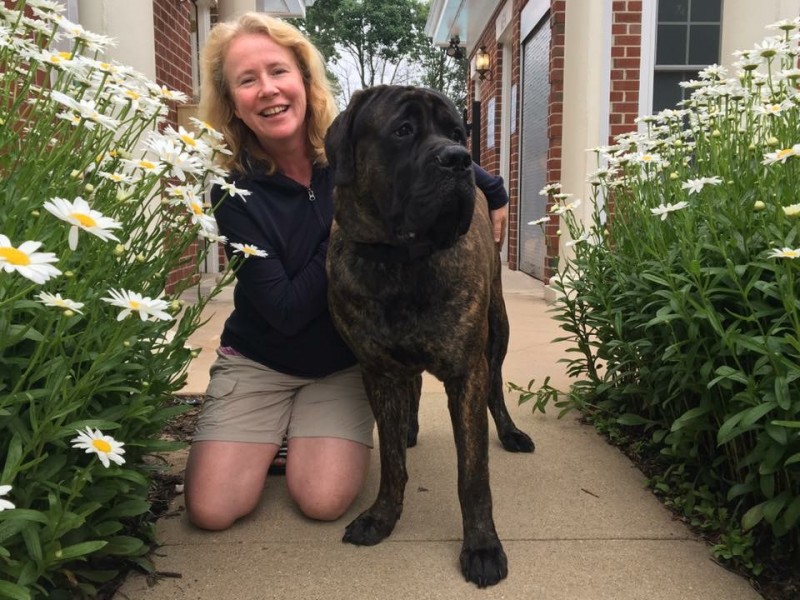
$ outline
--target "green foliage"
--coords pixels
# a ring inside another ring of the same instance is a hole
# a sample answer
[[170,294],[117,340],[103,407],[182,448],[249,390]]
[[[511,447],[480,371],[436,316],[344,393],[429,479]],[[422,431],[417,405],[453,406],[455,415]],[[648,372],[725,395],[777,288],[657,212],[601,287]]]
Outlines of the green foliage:
[[714,552],[757,573],[761,568],[753,549],[797,558],[800,544],[800,402],[797,392],[800,373],[800,216],[797,191],[800,180],[800,104],[796,21],[775,24],[780,34],[741,54],[735,76],[729,80],[721,67],[708,67],[690,87],[695,90],[681,108],[643,119],[644,131],[620,136],[613,147],[597,149],[600,167],[590,180],[593,192],[590,223],[576,218],[579,201],[571,201],[556,183],[544,188],[570,236],[573,254],[551,283],[561,294],[554,313],[572,346],[567,372],[580,380],[580,408],[592,414],[595,422],[634,430],[671,470],[654,485],[695,525],[722,531]]
[[[362,89],[383,83],[421,85],[441,91],[453,100],[461,111],[465,107],[466,87],[466,59],[456,60],[450,59],[426,37],[424,31],[429,8],[428,3],[415,0],[320,0],[306,10],[306,18],[294,23],[306,33],[329,62],[329,67],[345,105],[352,91],[348,67],[355,69],[356,89]],[[333,72],[332,65],[340,65],[344,70]]]
[[[192,353],[186,346],[187,337],[199,326],[203,301],[185,307],[176,299],[181,289],[165,295],[168,274],[187,261],[195,261],[205,251],[188,252],[200,235],[215,238],[213,219],[202,207],[202,191],[221,174],[211,164],[220,147],[217,133],[206,129],[201,136],[174,130],[155,131],[167,109],[164,101],[179,97],[127,68],[98,61],[95,57],[109,40],[83,30],[52,11],[54,3],[28,1],[37,20],[22,19],[23,1],[13,10],[0,4],[0,199],[0,587],[2,598],[82,597],[95,595],[99,585],[117,575],[112,566],[126,560],[143,565],[151,536],[148,495],[152,468],[144,459],[165,447],[159,436],[164,422],[183,408],[172,406],[172,397],[182,386]],[[59,53],[49,48],[55,33],[72,41],[72,51]]]

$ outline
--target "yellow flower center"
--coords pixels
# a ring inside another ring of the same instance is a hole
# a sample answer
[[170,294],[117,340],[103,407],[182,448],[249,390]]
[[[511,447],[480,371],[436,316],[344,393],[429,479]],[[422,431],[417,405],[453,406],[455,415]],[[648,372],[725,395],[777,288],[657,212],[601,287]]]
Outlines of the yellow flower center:
[[788,251],[784,251],[784,256],[788,257],[789,258],[796,258],[800,257],[800,252],[799,252],[795,250],[786,250]]
[[203,214],[203,210],[201,205],[200,204],[196,202],[192,202],[190,205],[191,209],[195,215],[199,215]]
[[142,304],[137,301],[133,300],[129,300],[129,307],[134,310],[139,310],[141,305]]
[[70,213],[70,217],[76,220],[80,225],[84,227],[89,228],[96,227],[97,223],[91,216],[81,213],[73,212],[75,213]]
[[794,154],[794,152],[792,148],[788,148],[778,151],[777,156],[780,159],[790,155]]
[[255,253],[256,253],[254,249],[248,246],[244,246],[243,251],[246,254],[251,255],[255,255]]
[[112,450],[112,446],[104,440],[100,439],[92,440],[92,444],[95,449],[101,452],[106,453],[110,452]]
[[26,266],[32,263],[27,254],[21,251],[11,247],[2,247],[0,250],[0,258],[16,266]]
[[142,96],[133,90],[125,90],[125,95],[134,100],[137,100],[141,98],[141,97]]
[[179,135],[180,139],[187,145],[193,147],[197,146],[196,145],[196,141],[195,139],[188,135]]
[[139,166],[144,169],[148,169],[151,170],[156,168],[155,164],[149,161],[143,160],[139,161]]

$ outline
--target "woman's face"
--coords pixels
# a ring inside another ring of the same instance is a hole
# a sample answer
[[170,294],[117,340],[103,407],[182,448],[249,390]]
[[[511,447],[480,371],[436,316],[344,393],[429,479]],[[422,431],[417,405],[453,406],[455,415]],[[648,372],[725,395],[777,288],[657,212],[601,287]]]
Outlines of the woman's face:
[[304,82],[293,53],[264,34],[247,33],[235,37],[231,42],[223,63],[223,73],[233,101],[235,114],[256,136],[263,149],[271,154],[299,144],[304,146],[306,141],[306,117],[307,100]]

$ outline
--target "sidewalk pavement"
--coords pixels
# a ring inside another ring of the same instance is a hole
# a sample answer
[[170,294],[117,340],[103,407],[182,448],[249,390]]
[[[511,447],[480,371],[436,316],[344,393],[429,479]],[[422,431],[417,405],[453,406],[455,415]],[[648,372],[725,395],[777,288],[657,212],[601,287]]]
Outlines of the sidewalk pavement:
[[[180,495],[173,504],[180,516],[159,520],[156,533],[162,545],[153,557],[157,571],[180,575],[161,579],[151,587],[142,575],[130,575],[114,600],[186,599],[215,600],[340,600],[503,599],[518,600],[757,600],[761,598],[746,581],[714,563],[707,545],[672,516],[645,487],[645,478],[622,453],[573,417],[557,418],[555,408],[545,415],[532,414],[530,405],[517,406],[517,396],[507,392],[507,401],[518,426],[533,436],[537,447],[534,455],[504,452],[490,424],[490,462],[495,522],[509,560],[509,577],[496,586],[482,590],[464,581],[457,566],[462,534],[457,493],[455,451],[442,383],[426,375],[421,405],[419,445],[408,452],[409,478],[402,517],[390,537],[375,547],[357,547],[340,542],[345,526],[375,500],[379,479],[378,451],[374,452],[367,486],[346,515],[336,523],[319,523],[304,519],[289,501],[283,477],[268,477],[261,505],[227,532],[207,533],[188,525]],[[525,386],[533,377],[539,385],[549,374],[552,386],[565,391],[570,384],[559,361],[567,347],[550,342],[562,332],[548,315],[543,286],[523,273],[504,269],[504,290],[511,326],[510,345],[504,368],[504,379]],[[230,290],[226,290],[205,308],[210,320],[190,341],[203,351],[193,363],[185,392],[203,394],[223,323],[232,306]],[[185,463],[185,452],[171,455],[171,467],[180,473]]]

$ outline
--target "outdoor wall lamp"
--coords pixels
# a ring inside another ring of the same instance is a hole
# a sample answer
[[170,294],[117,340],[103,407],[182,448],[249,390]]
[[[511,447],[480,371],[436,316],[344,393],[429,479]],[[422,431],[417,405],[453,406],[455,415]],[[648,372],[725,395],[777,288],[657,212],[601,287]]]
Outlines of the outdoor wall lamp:
[[475,63],[475,69],[479,76],[479,80],[483,80],[490,74],[490,57],[484,46],[481,46],[476,54]]
[[464,58],[464,53],[463,49],[460,44],[460,39],[458,35],[454,35],[456,36],[451,37],[449,45],[445,50],[446,55],[457,60]]

